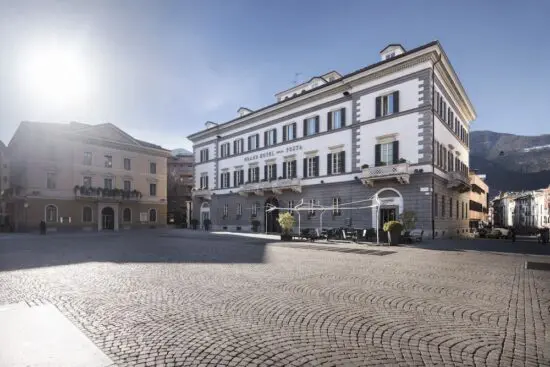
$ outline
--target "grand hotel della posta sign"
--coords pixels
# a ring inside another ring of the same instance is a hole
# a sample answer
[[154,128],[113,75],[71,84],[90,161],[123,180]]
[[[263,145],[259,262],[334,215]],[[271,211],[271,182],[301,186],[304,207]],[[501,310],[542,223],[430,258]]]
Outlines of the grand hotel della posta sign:
[[297,151],[302,150],[302,146],[300,145],[292,145],[294,146],[290,146],[283,149],[273,150],[258,154],[251,155],[247,157],[243,158],[245,162],[255,161],[255,160],[273,157],[275,157],[281,154],[289,153]]

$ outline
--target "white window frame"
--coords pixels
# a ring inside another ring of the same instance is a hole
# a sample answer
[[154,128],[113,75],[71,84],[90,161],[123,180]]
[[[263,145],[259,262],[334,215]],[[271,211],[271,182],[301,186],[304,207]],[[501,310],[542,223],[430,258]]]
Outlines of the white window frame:
[[340,168],[341,157],[340,152],[333,152],[331,155],[331,174],[337,174],[341,173],[340,170],[341,166]]
[[237,139],[235,145],[235,150],[234,154],[239,154],[243,152],[244,150],[244,141],[241,137],[241,139]]
[[206,189],[206,183],[208,175],[208,173],[201,173],[200,178],[200,189]]
[[47,189],[54,190],[56,189],[57,183],[56,181],[57,175],[55,172],[47,172],[46,183],[46,185]]
[[105,160],[104,162],[104,166],[107,168],[112,168],[113,164],[112,163],[112,155],[108,154],[107,154],[105,155],[104,156]]
[[[124,158],[123,159],[123,166],[124,166],[123,168],[128,171],[131,171],[131,159],[126,157]],[[128,165],[125,164],[128,163]]]
[[223,213],[222,213],[224,218],[227,218],[228,216],[229,209],[229,205],[226,203],[225,205],[224,203],[223,209]]
[[[154,183],[149,183],[149,196],[154,197],[158,196],[157,195],[157,184],[153,182]],[[153,191],[151,190],[153,186],[151,185],[155,185],[154,188],[155,188],[154,193],[150,193]]]
[[294,135],[294,123],[292,123],[290,124],[284,125],[283,128],[285,130],[286,134],[286,141],[291,141],[296,139],[296,137]]
[[[123,183],[123,187],[125,191],[131,191],[132,189],[132,181],[130,180],[124,180]],[[127,190],[126,185],[127,181],[129,183],[129,187]]]
[[315,208],[317,204],[317,200],[315,199],[310,199],[309,202],[310,209],[308,211],[308,216],[315,216],[317,211],[312,209]]
[[255,150],[259,148],[259,136],[256,134],[254,134],[250,136],[251,147],[248,147],[251,149],[249,149],[250,151]]
[[307,157],[307,161],[306,159],[307,164],[307,168],[306,173],[307,171],[307,177],[316,177],[315,174],[315,162],[316,156],[312,156],[314,157]]
[[332,116],[332,129],[338,129],[342,127],[342,110],[340,109],[338,109],[331,112]]
[[256,177],[256,167],[250,167],[251,178],[250,176],[249,180],[251,183],[256,182],[259,180],[259,177]]
[[333,206],[332,212],[333,216],[339,216],[343,213],[342,212],[340,208],[341,202],[341,198],[339,197],[333,197],[332,202],[332,208]]
[[240,203],[238,203],[236,209],[236,215],[238,216],[242,216],[243,209],[242,208],[242,204]]
[[[315,116],[306,119],[306,132],[307,136],[311,136],[317,134],[316,125],[317,116]],[[312,131],[311,129],[312,127]]]
[[381,143],[380,146],[380,162],[384,163],[387,165],[392,165],[393,163],[393,142],[388,142],[386,143]]
[[[393,93],[395,92],[392,92],[381,96],[381,103],[380,101],[381,106],[380,115],[383,116],[387,116],[392,114],[395,113],[395,108],[394,104],[395,102],[393,98]],[[391,110],[390,108],[391,105]]]
[[276,129],[272,129],[267,131],[267,140],[266,144],[267,146],[271,146],[276,144],[275,137],[276,133]]
[[275,163],[271,163],[267,165],[267,169],[268,177],[267,176],[268,181],[273,179],[277,179],[277,177],[273,177],[273,173],[276,168],[277,164]]
[[200,162],[204,162],[208,161],[208,148],[205,148],[200,150]]
[[226,157],[230,155],[230,143],[228,142],[221,144],[221,158]]
[[253,217],[257,217],[259,210],[260,204],[257,202],[255,202],[252,207],[252,215]]
[[221,188],[229,188],[230,186],[230,172],[226,171],[227,172],[222,172],[221,177]]
[[[113,189],[114,181],[112,177],[105,177],[104,180],[103,188],[109,189]],[[110,182],[110,185],[107,185],[107,182]],[[108,180],[110,181],[107,181]]]
[[291,177],[292,179],[292,162],[296,161],[294,160],[288,160],[290,161],[286,161],[286,177],[290,179]]
[[295,206],[295,201],[293,200],[289,200],[288,203],[288,207],[290,213],[291,211],[292,215],[294,212],[293,210]]
[[[93,164],[93,153],[91,152],[84,152],[83,163],[83,165],[90,166]],[[88,159],[88,154],[89,156],[89,162]]]

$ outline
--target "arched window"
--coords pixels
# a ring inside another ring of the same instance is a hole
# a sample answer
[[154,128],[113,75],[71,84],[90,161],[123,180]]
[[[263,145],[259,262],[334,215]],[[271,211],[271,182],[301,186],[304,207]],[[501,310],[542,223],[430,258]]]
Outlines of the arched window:
[[149,222],[151,222],[153,223],[157,221],[157,214],[156,209],[150,209],[149,212]]
[[93,215],[92,212],[92,208],[87,206],[83,208],[82,220],[84,223],[88,223],[92,222]]
[[131,209],[129,208],[125,208],[123,211],[123,222],[131,222]]
[[53,223],[58,221],[58,210],[56,206],[54,205],[47,205],[45,209],[45,221],[49,223]]

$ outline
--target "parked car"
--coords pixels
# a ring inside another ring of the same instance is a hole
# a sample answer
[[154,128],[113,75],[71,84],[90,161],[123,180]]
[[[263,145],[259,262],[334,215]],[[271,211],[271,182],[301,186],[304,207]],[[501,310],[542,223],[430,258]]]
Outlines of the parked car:
[[508,238],[509,232],[510,231],[505,229],[499,228],[493,228],[486,236],[487,238],[502,239]]

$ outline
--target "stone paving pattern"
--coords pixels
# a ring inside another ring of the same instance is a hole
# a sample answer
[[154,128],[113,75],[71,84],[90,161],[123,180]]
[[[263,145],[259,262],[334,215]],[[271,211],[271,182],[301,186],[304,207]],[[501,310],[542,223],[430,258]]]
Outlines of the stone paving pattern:
[[[260,239],[220,236],[188,231],[160,232],[153,231],[135,234],[29,237],[0,240],[0,305],[24,301],[31,305],[51,303],[73,322],[119,366],[290,366],[385,365],[408,366],[438,365],[453,366],[550,366],[550,272],[525,269],[525,259],[550,262],[550,256],[468,251],[446,251],[454,246],[450,241],[432,246],[441,250],[404,247],[382,248],[394,252],[384,256],[308,249],[272,244]],[[512,246],[541,246],[517,243]],[[482,241],[473,246],[484,247]]]

